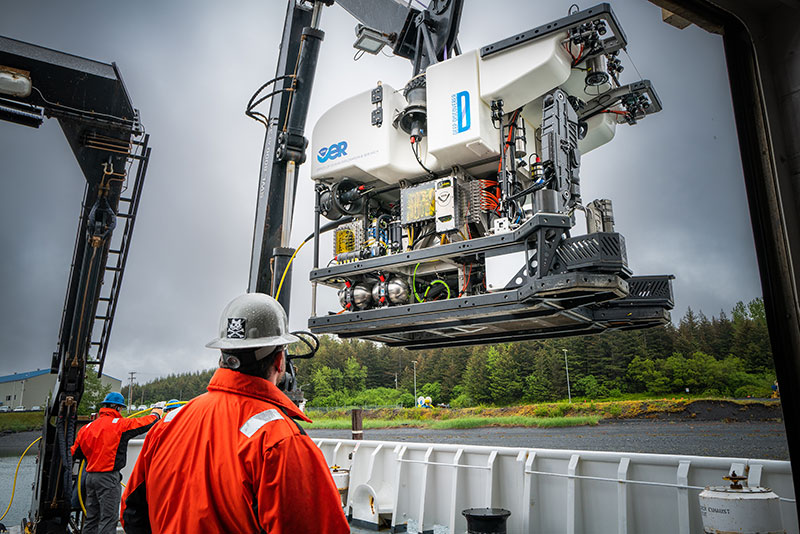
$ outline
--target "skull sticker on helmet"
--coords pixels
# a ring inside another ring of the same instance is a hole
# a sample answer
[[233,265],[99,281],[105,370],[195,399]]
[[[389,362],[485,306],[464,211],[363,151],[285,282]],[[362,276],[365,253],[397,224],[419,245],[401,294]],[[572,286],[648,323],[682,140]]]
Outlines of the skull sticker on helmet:
[[226,338],[230,339],[245,339],[246,319],[244,318],[228,318],[228,322]]
[[288,322],[286,314],[280,303],[270,296],[262,293],[246,293],[235,298],[226,306],[221,315],[217,331],[219,337],[206,344],[206,347],[222,349],[254,349],[268,347],[276,347],[296,342],[299,339],[288,332]]

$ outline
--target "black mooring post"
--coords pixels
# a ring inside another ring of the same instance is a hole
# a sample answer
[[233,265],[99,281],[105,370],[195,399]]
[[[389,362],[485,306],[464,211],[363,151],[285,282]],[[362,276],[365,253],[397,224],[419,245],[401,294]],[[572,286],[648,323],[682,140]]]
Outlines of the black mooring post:
[[351,415],[352,419],[352,440],[363,440],[363,410],[359,408],[354,408],[356,409],[352,409]]
[[461,511],[467,521],[467,530],[468,534],[507,534],[507,529],[506,523],[511,513],[510,511],[500,508],[472,508]]

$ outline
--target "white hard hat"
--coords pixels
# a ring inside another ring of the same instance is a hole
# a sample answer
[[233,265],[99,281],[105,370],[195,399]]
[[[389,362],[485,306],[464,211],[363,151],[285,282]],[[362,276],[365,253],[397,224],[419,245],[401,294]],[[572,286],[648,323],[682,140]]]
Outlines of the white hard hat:
[[206,347],[226,350],[241,349],[253,349],[267,347],[275,347],[297,342],[298,338],[288,332],[288,321],[286,313],[280,304],[273,297],[260,293],[247,293],[237,297],[228,304],[221,315],[219,326],[219,336],[207,344]]

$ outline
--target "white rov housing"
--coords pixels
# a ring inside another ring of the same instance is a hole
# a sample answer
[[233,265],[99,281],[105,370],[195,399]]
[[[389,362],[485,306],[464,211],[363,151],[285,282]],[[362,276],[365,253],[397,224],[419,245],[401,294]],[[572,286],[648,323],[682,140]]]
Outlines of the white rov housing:
[[407,177],[420,174],[421,169],[410,148],[409,136],[391,125],[391,118],[405,108],[407,103],[401,92],[388,85],[383,85],[383,112],[386,119],[381,127],[371,126],[370,116],[375,107],[371,102],[371,89],[345,100],[324,113],[314,128],[312,138],[311,165],[311,175],[313,179],[347,177],[362,183],[369,183],[377,180],[389,184],[394,184]]
[[[558,87],[582,99],[590,99],[611,86],[585,87],[583,70],[571,68],[571,59],[563,45],[567,33],[559,33],[482,58],[475,50],[429,66],[426,72],[427,136],[423,138],[420,156],[424,165],[435,172],[457,165],[466,166],[500,155],[500,134],[491,121],[491,101],[502,100],[505,113],[521,108],[529,135],[529,150],[535,152],[533,131],[541,126],[542,96]],[[317,180],[347,177],[362,183],[382,182],[392,184],[425,174],[412,152],[408,135],[392,124],[394,119],[408,104],[401,92],[383,84],[383,121],[380,126],[372,125],[370,118],[375,107],[369,90],[347,99],[326,112],[315,125],[312,136],[311,178]],[[602,113],[587,120],[589,130],[577,146],[582,153],[588,152],[613,139],[617,120],[616,115]]]

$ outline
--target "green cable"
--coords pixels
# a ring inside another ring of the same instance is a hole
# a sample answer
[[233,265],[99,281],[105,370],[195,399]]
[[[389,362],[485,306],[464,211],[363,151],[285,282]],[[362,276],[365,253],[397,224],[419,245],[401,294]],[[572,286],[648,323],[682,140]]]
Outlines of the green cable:
[[444,281],[440,279],[437,279],[432,282],[431,283],[426,290],[423,296],[425,299],[427,296],[428,292],[433,285],[439,283],[445,286],[445,287],[447,291],[447,299],[451,299],[451,291],[448,285]]
[[438,283],[444,285],[447,291],[447,299],[451,299],[451,291],[448,284],[441,279],[437,279],[430,283],[426,289],[421,299],[416,290],[416,273],[420,263],[417,263],[415,266],[412,277],[412,288],[413,294],[417,301],[417,302],[422,303],[427,296],[428,292],[433,285]]
[[412,288],[413,294],[418,302],[423,302],[423,301],[419,296],[416,291],[416,285],[415,280],[417,269],[421,263],[417,263],[414,269],[412,279]]

